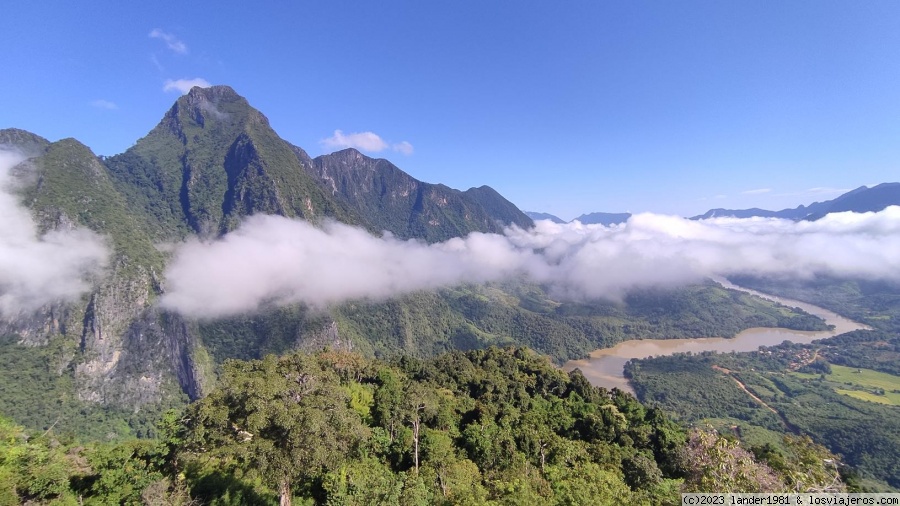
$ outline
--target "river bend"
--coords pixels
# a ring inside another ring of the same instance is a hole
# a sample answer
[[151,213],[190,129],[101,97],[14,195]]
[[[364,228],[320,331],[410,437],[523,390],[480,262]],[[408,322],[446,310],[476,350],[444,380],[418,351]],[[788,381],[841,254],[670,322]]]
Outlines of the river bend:
[[834,329],[829,331],[799,331],[782,328],[749,328],[729,339],[718,337],[683,339],[649,339],[624,341],[611,348],[594,350],[587,359],[567,361],[563,366],[563,370],[568,371],[578,368],[593,385],[608,388],[617,388],[630,393],[634,393],[623,373],[625,363],[630,359],[669,355],[688,352],[696,354],[706,351],[725,352],[738,352],[755,351],[761,346],[772,346],[787,341],[798,343],[809,343],[815,340],[834,336],[843,333],[868,327],[843,317],[823,308],[806,303],[765,294],[735,285],[723,279],[715,280],[727,288],[739,290],[792,307],[798,307],[809,313],[824,319],[827,324],[834,325]]

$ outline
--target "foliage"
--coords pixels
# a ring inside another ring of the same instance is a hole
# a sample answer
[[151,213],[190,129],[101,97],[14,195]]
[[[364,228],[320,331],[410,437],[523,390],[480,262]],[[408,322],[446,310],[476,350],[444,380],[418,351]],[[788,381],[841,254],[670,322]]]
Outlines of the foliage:
[[220,387],[179,416],[170,411],[157,423],[158,439],[83,445],[45,435],[31,438],[20,428],[0,420],[0,492],[12,493],[13,501],[29,500],[92,504],[260,504],[289,503],[344,504],[679,504],[679,491],[782,490],[803,488],[808,481],[834,479],[833,469],[821,464],[830,453],[802,437],[785,444],[791,451],[764,447],[752,455],[732,440],[704,431],[687,432],[657,409],[644,407],[628,394],[592,387],[577,370],[566,375],[543,357],[524,349],[488,349],[465,352],[454,351],[425,361],[405,356],[388,363],[337,350],[225,363]]
[[[66,365],[66,357],[74,353],[66,339],[59,336],[43,347],[22,347],[11,338],[0,338],[0,412],[31,430],[42,431],[52,427],[55,433],[78,437],[84,440],[103,441],[126,438],[130,436],[151,437],[156,435],[155,423],[165,409],[183,402],[180,394],[174,393],[165,402],[147,405],[139,410],[120,408],[80,400],[75,390],[73,365]],[[58,364],[64,364],[62,369],[57,369]]]
[[752,454],[740,446],[737,441],[727,439],[712,431],[693,429],[683,452],[686,468],[690,469],[686,476],[685,485],[686,491],[694,492],[714,490],[738,493],[766,493],[784,490],[785,486],[776,474],[768,465],[755,461]]
[[145,232],[143,220],[132,212],[126,201],[115,187],[108,171],[87,147],[72,139],[65,139],[50,145],[44,155],[36,160],[35,175],[39,183],[25,190],[25,198],[39,219],[42,227],[46,230],[66,221],[87,227],[109,238],[117,256],[127,266],[126,273],[139,267],[160,269],[162,265],[162,256],[155,248]]
[[[525,350],[491,348],[466,352],[450,352],[426,361],[405,357],[388,364],[337,351],[319,353],[315,359],[296,355],[238,364],[230,361],[226,390],[240,383],[239,391],[271,388],[253,377],[274,378],[276,392],[293,389],[279,378],[308,374],[322,384],[341,386],[335,399],[344,399],[328,410],[355,419],[348,446],[325,465],[307,465],[292,485],[292,495],[324,503],[359,504],[377,496],[379,504],[529,504],[542,501],[554,504],[580,504],[605,499],[609,503],[677,503],[680,479],[701,476],[732,462],[737,470],[728,478],[717,476],[688,483],[689,490],[719,490],[723,484],[736,484],[740,490],[780,490],[787,487],[780,477],[733,442],[721,440],[689,458],[686,432],[656,409],[646,409],[625,393],[592,387],[578,371],[566,375],[539,356]],[[241,456],[257,436],[240,435],[243,428],[233,408],[207,418],[189,414],[189,433],[201,443],[185,458],[193,461],[213,457],[238,480],[254,480],[269,475]],[[199,402],[190,412],[204,412],[221,401],[213,400]],[[235,406],[256,406],[246,395],[224,404]],[[283,451],[311,455],[309,448],[284,446]],[[329,447],[327,431],[319,431],[322,447]],[[352,399],[345,393],[371,391]],[[280,402],[301,402],[283,395]],[[271,495],[276,487],[271,481],[266,488]],[[281,441],[291,441],[291,435],[281,434]],[[369,409],[360,409],[359,402],[369,403]]]
[[[687,422],[726,417],[735,420],[722,425],[741,435],[750,428],[761,427],[785,434],[807,434],[834,453],[842,455],[844,461],[865,477],[877,479],[893,487],[900,487],[900,470],[895,457],[900,451],[899,407],[871,402],[844,395],[877,378],[883,386],[884,376],[855,374],[833,364],[830,369],[838,371],[837,378],[856,377],[858,382],[850,385],[833,379],[834,375],[794,372],[815,356],[839,354],[846,344],[835,345],[836,337],[808,345],[785,344],[750,353],[679,355],[632,361],[627,369],[636,392],[643,401],[658,405]],[[784,452],[784,443],[776,445]]]
[[319,477],[323,470],[333,469],[347,455],[351,453],[364,435],[364,427],[360,418],[350,407],[349,399],[341,388],[334,372],[319,366],[314,357],[295,354],[278,359],[271,355],[258,362],[226,362],[220,388],[193,406],[188,415],[188,448],[201,452],[208,447],[211,455],[234,460],[241,466],[258,471],[270,487],[278,489],[283,501],[290,496],[293,484]]
[[[452,352],[427,361],[404,358],[392,364],[365,360],[358,356],[334,351],[311,356],[297,354],[248,362],[228,362],[221,389],[192,407],[186,419],[191,451],[182,458],[192,461],[213,458],[240,480],[264,479],[267,489],[327,501],[353,504],[363,501],[363,491],[372,491],[387,504],[399,504],[417,498],[428,503],[480,503],[530,494],[563,504],[574,503],[601,491],[626,500],[634,493],[650,496],[667,479],[676,478],[678,470],[664,461],[674,458],[684,432],[656,412],[648,412],[629,396],[592,387],[576,372],[569,377],[538,356],[524,350],[489,349],[466,353]],[[330,421],[315,421],[308,412],[327,413]],[[347,392],[372,391],[353,399]],[[369,403],[368,409],[360,409],[359,402]],[[623,472],[623,459],[630,464]]]

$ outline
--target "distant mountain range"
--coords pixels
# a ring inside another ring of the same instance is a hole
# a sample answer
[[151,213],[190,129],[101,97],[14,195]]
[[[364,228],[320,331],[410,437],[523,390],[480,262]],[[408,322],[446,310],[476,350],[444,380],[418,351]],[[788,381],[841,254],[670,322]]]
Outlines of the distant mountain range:
[[601,224],[607,226],[626,222],[631,217],[631,213],[616,213],[594,212],[593,213],[583,214],[572,221],[580,221],[583,224]]
[[555,223],[563,224],[567,222],[563,220],[554,215],[547,213],[537,212],[525,211],[525,214],[533,220],[549,220]]
[[[900,205],[900,183],[892,182],[870,187],[863,186],[848,192],[834,199],[821,202],[815,202],[807,206],[801,205],[795,208],[774,211],[757,208],[735,210],[719,208],[712,209],[701,215],[691,217],[692,220],[726,217],[742,218],[759,217],[772,217],[798,221],[802,220],[815,221],[830,213],[850,211],[857,212],[878,212],[891,205]],[[630,217],[631,213],[612,213],[597,212],[582,215],[571,221],[579,221],[584,224],[595,224],[610,225],[626,222]],[[549,220],[561,224],[567,222],[549,213],[525,211],[532,220]]]
[[[596,212],[581,215],[570,222],[578,221],[584,224],[593,224],[612,225],[626,222],[631,217],[631,213],[615,213]],[[555,223],[562,224],[567,222],[554,215],[547,213],[526,211],[525,214],[529,216],[532,220],[550,220]]]
[[878,212],[891,205],[900,205],[900,183],[895,182],[880,184],[871,188],[863,186],[848,192],[834,199],[821,202],[815,202],[806,207],[802,205],[795,208],[772,211],[756,208],[739,210],[723,209],[712,209],[701,215],[695,216],[690,219],[706,219],[716,217],[733,217],[738,218],[761,217],[774,217],[798,221],[802,220],[815,221],[830,213],[850,211],[857,212]]

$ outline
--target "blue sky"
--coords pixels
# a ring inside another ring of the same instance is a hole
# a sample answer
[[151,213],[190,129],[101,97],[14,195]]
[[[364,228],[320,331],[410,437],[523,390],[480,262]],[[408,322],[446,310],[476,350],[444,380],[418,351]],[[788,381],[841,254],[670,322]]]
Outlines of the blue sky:
[[193,79],[231,86],[266,115],[279,135],[316,156],[352,142],[368,148],[367,155],[387,158],[417,178],[463,189],[488,183],[523,209],[551,212],[567,219],[590,211],[698,214],[712,207],[780,209],[835,197],[844,190],[900,178],[900,1],[751,2],[577,1],[567,2],[489,1],[421,2],[15,2],[4,6],[0,22],[0,69],[0,128],[21,127],[53,140],[74,136],[103,156],[122,152],[153,127],[180,94],[178,85]]

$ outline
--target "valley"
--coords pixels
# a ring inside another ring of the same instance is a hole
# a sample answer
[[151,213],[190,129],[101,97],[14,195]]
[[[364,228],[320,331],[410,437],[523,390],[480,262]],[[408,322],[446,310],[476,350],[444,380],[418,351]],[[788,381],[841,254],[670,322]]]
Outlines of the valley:
[[0,313],[0,506],[472,506],[681,505],[684,493],[900,493],[900,199],[897,92],[900,3],[894,2],[640,2],[224,2],[7,2],[0,17],[0,69]]
[[579,369],[594,385],[609,388],[618,388],[633,394],[633,390],[624,374],[624,367],[629,360],[672,355],[681,353],[700,354],[707,352],[722,353],[755,351],[762,346],[774,346],[786,341],[793,343],[806,344],[821,339],[861,329],[870,329],[865,325],[855,322],[826,309],[803,302],[771,296],[738,286],[725,280],[717,280],[726,288],[742,291],[773,301],[785,307],[798,308],[823,320],[831,328],[820,331],[805,331],[780,328],[751,328],[743,330],[731,338],[712,337],[672,340],[644,339],[623,341],[611,347],[591,351],[589,359],[571,360],[564,364],[564,370]]
[[[799,471],[832,478],[801,456],[846,457],[852,488],[894,486],[893,468],[878,473],[858,439],[835,445],[830,425],[812,424],[784,407],[783,392],[732,361],[762,347],[806,346],[817,339],[893,332],[895,301],[876,284],[833,284],[806,292],[762,278],[733,277],[735,286],[697,262],[691,248],[704,248],[712,265],[757,252],[732,249],[734,229],[675,217],[603,213],[582,216],[593,224],[536,222],[487,185],[462,191],[415,179],[390,162],[347,149],[313,158],[275,134],[265,116],[229,87],[194,88],[175,103],[156,127],[124,153],[102,158],[73,138],[52,142],[20,129],[0,130],[0,145],[15,150],[3,196],[22,222],[16,239],[39,253],[57,242],[86,257],[60,263],[59,288],[6,286],[0,321],[0,417],[8,455],[37,455],[38,468],[25,457],[0,462],[0,489],[31,499],[135,497],[149,492],[172,498],[263,504],[297,495],[310,500],[361,500],[358,482],[379,489],[385,500],[513,502],[613,493],[624,502],[656,504],[675,501],[678,491],[703,490],[711,482],[756,491],[790,489]],[[894,409],[892,379],[868,372],[849,379],[846,368],[872,358],[886,375],[894,371],[884,349],[852,345],[841,355],[815,349],[806,367],[833,360],[832,376],[815,379],[802,367],[790,372],[791,389]],[[270,457],[298,470],[272,482],[255,456],[284,441],[263,435],[288,429],[299,447]],[[747,465],[733,476],[717,476],[707,454],[724,443]],[[276,427],[283,408],[306,420],[296,427]],[[310,450],[309,430],[329,432],[321,453]],[[723,235],[719,242],[680,243],[686,236]],[[270,405],[249,415],[234,398]],[[699,401],[690,397],[693,388],[725,395]],[[812,303],[760,296],[743,285]],[[709,419],[722,433],[689,426]],[[140,489],[103,487],[123,482],[140,483]],[[709,361],[679,370],[682,361]],[[770,453],[748,453],[768,442]],[[781,241],[777,223],[768,241]],[[54,474],[42,483],[31,472]]]
[[855,468],[859,485],[872,490],[896,490],[900,485],[900,474],[895,457],[900,448],[896,392],[900,379],[897,363],[896,305],[883,301],[896,299],[900,290],[896,285],[879,282],[818,279],[804,283],[743,278],[737,282],[784,296],[797,297],[858,318],[866,327],[813,341],[776,344],[754,351],[682,354],[634,360],[626,366],[626,374],[640,400],[662,408],[687,423],[710,425],[734,434],[750,446],[777,448],[784,432],[808,435],[834,452]]
[[[352,349],[371,357],[430,357],[449,350],[525,345],[562,363],[632,338],[655,339],[733,336],[748,328],[762,326],[812,330],[823,329],[822,320],[703,282],[663,288],[639,287],[617,297],[559,296],[566,289],[534,281],[518,269],[546,270],[532,248],[513,244],[531,238],[499,235],[504,230],[533,230],[531,218],[486,185],[461,191],[417,180],[384,159],[372,159],[352,149],[314,158],[278,136],[264,115],[228,86],[196,87],[175,102],[156,127],[121,155],[99,158],[74,138],[53,142],[18,129],[0,130],[0,144],[14,149],[26,160],[9,170],[16,190],[12,196],[26,205],[37,234],[72,231],[103,236],[107,267],[89,274],[78,297],[40,299],[23,312],[4,312],[0,325],[6,357],[18,356],[21,345],[39,350],[40,358],[26,371],[10,370],[4,378],[10,395],[0,398],[0,411],[38,430],[59,419],[58,430],[87,431],[85,420],[116,413],[100,430],[116,437],[148,433],[149,422],[162,410],[202,396],[213,388],[222,363],[229,358],[256,359],[293,350]],[[186,247],[227,246],[240,238],[252,239],[253,257],[208,258],[174,276],[173,267]],[[180,288],[211,287],[190,306],[165,305]],[[227,314],[196,313],[223,295],[222,307],[236,307],[231,299],[251,294],[254,298]],[[264,214],[279,217],[262,222],[274,231],[269,237],[243,227]],[[347,296],[376,272],[382,285],[374,284],[370,296]],[[480,264],[496,255],[523,264],[503,274],[503,262]],[[436,286],[430,279],[453,265],[458,272]],[[365,252],[352,268],[342,250]],[[404,269],[422,262],[424,258],[433,264],[408,275]],[[346,258],[338,269],[325,269],[338,253]],[[263,283],[286,279],[293,283],[273,290]],[[336,293],[332,302],[317,302],[316,293]],[[20,399],[44,399],[50,391],[56,400],[21,404]],[[409,254],[419,255],[409,262],[390,258]],[[393,279],[414,279],[401,290]],[[284,251],[279,258],[263,259],[271,251]],[[42,377],[42,384],[29,380],[34,373]],[[303,271],[304,263],[322,267]],[[297,301],[298,289],[309,296]],[[306,239],[289,238],[301,232]]]

